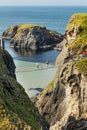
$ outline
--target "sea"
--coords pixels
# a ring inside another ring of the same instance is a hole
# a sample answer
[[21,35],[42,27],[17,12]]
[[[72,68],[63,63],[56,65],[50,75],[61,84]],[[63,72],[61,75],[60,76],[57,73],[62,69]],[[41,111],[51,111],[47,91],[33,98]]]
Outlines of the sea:
[[[11,26],[18,24],[28,24],[26,23],[32,24],[36,24],[46,26],[47,29],[53,30],[62,34],[64,34],[67,25],[70,17],[74,14],[77,13],[87,13],[87,7],[85,6],[81,7],[81,6],[41,6],[0,6],[0,35],[8,28]],[[39,94],[43,88],[44,89],[49,83],[49,82],[53,80],[55,76],[56,72],[57,69],[54,67],[50,67],[55,65],[55,63],[56,59],[60,52],[55,50],[52,50],[44,52],[34,52],[26,50],[22,50],[10,48],[9,41],[5,41],[5,48],[12,56],[14,60],[16,67],[16,73],[17,81],[22,85],[29,96],[31,98]],[[39,63],[39,67],[42,68],[43,68],[47,67],[45,63],[48,59],[49,61],[49,66],[51,66],[47,69],[36,70],[36,63]]]

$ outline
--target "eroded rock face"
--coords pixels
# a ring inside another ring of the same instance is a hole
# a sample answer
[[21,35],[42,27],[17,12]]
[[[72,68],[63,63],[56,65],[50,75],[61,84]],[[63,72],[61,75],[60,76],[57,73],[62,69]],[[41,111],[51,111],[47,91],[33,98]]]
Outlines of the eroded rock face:
[[[61,53],[59,57],[59,58],[57,58],[58,67],[59,65],[58,69],[57,73],[56,73],[54,85],[46,92],[44,94],[42,93],[38,98],[37,96],[35,103],[36,101],[36,105],[38,108],[40,113],[45,116],[46,119],[50,124],[51,125],[50,130],[63,130],[62,127],[65,130],[69,130],[69,127],[73,127],[71,126],[70,126],[66,128],[64,127],[66,124],[68,120],[69,116],[71,116],[75,118],[75,120],[84,119],[86,119],[87,115],[87,98],[86,100],[87,94],[87,83],[86,79],[82,74],[77,71],[75,67],[76,63],[75,59],[70,59],[66,60],[67,57],[65,58],[59,63],[61,55],[62,56],[64,52],[65,55],[69,55],[67,53],[65,54],[66,47]],[[74,130],[75,130],[74,126],[73,129]],[[71,119],[71,121],[70,124],[72,121]],[[87,123],[86,120],[85,122]]]
[[[55,76],[54,83],[51,87],[44,92],[43,92],[33,101],[35,102],[37,107],[38,107],[39,112],[43,115],[50,124],[50,130],[86,130],[87,128],[87,77],[84,76],[81,72],[77,70],[76,65],[79,59],[80,61],[81,59],[81,57],[77,56],[79,55],[74,54],[73,50],[69,50],[69,45],[71,41],[72,38],[71,39],[67,39],[69,37],[66,37],[67,40],[67,43],[64,45],[62,50],[59,56],[57,57],[56,64],[58,68],[58,69]],[[74,39],[77,38],[80,33],[81,32],[76,31],[76,35],[75,33],[74,35],[75,31],[73,31],[72,34],[72,37],[75,36]]]
[[3,33],[3,36],[6,38],[10,39],[10,44],[11,46],[17,48],[15,47],[22,48],[27,48],[32,50],[36,50],[40,49],[44,50],[48,49],[52,49],[64,39],[64,36],[54,31],[48,30],[47,31],[46,27],[34,25],[17,25],[12,27],[11,27]]
[[82,27],[80,26],[76,26],[71,29],[73,30],[68,31],[68,25],[65,33],[66,38],[68,42],[69,43],[73,42],[75,40],[82,30]]

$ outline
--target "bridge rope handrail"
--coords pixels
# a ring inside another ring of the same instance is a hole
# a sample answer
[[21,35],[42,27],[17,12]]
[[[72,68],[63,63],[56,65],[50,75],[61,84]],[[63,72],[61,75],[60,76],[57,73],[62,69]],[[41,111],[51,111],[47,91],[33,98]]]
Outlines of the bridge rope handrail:
[[37,68],[36,67],[34,68],[22,70],[16,70],[16,73],[21,73],[25,72],[34,71],[45,70],[53,68],[56,68],[58,66],[51,66],[49,67]]

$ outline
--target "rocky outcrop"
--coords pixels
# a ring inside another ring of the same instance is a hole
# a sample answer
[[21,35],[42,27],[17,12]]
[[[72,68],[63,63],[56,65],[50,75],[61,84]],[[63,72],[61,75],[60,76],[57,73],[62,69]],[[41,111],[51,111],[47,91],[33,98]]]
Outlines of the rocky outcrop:
[[0,130],[47,130],[49,129],[49,125],[48,124],[43,117],[43,116],[40,115],[37,109],[29,98],[27,94],[25,92],[24,88],[16,81],[15,76],[15,66],[12,58],[7,51],[4,51],[0,49]]
[[46,27],[42,26],[26,24],[22,25],[17,25],[13,26],[6,30],[3,34],[4,37],[10,39],[10,43],[11,47],[20,48],[27,48],[33,50],[45,50],[52,49],[64,39],[64,36],[54,31],[48,30],[47,31]]
[[3,59],[9,71],[9,75],[12,75],[10,76],[16,79],[15,70],[16,67],[14,63],[13,59],[9,53],[5,50],[3,53]]
[[[87,128],[87,72],[87,59],[83,52],[84,50],[84,46],[87,46],[87,23],[86,25],[87,18],[87,14],[76,14],[72,16],[68,24],[66,36],[66,44],[64,45],[62,50],[59,56],[57,57],[56,64],[58,68],[54,79],[54,83],[49,86],[51,87],[47,87],[39,96],[34,99],[34,103],[36,103],[36,105],[39,111],[46,119],[49,122],[50,126],[50,130],[86,130]],[[87,49],[86,47],[85,51]],[[84,41],[83,39],[84,36]],[[77,26],[78,24],[78,28]]]

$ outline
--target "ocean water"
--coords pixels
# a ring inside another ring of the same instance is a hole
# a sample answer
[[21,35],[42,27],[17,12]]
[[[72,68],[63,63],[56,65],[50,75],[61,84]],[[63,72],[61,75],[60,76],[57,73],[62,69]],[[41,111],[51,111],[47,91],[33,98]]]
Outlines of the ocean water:
[[46,26],[49,30],[50,29],[57,31],[61,33],[64,33],[66,26],[68,22],[70,16],[75,13],[87,13],[87,7],[60,7],[62,6],[54,7],[40,7],[40,6],[35,7],[29,6],[31,7],[0,7],[0,34],[10,26],[15,24],[28,23],[38,24]]
[[[40,6],[35,7],[29,6],[31,7],[26,6],[28,7],[0,7],[0,35],[2,35],[3,31],[4,31],[9,27],[16,24],[23,24],[27,23],[43,25],[46,26],[47,29],[50,29],[61,33],[64,34],[68,21],[71,15],[75,13],[87,13],[87,7],[47,7],[38,7]],[[35,64],[38,63],[40,64],[40,67],[45,66],[45,61],[49,59],[50,65],[53,65],[55,62],[57,55],[58,57],[59,52],[54,50],[53,50],[46,52],[41,52],[35,53],[37,52],[32,52],[25,50],[15,50],[9,47],[9,41],[5,41],[5,49],[9,51],[13,58],[17,68],[17,70],[28,70],[31,68],[35,68]],[[56,72],[56,68],[53,68],[49,69],[36,71],[16,73],[17,79],[23,86],[25,89],[25,90],[30,97],[32,97],[38,94],[40,92],[36,90],[35,89],[36,88],[45,88],[50,81],[54,78]],[[31,88],[35,88],[33,89]]]

